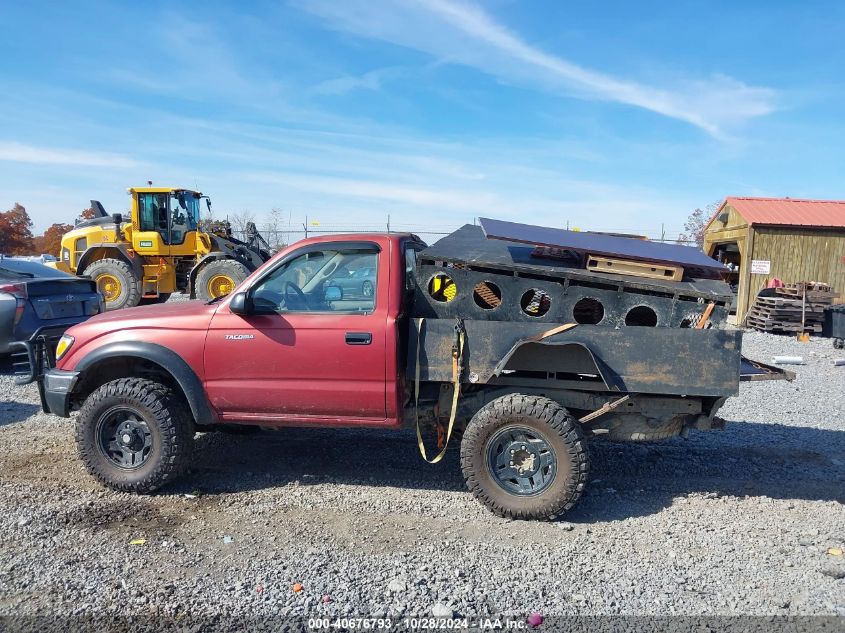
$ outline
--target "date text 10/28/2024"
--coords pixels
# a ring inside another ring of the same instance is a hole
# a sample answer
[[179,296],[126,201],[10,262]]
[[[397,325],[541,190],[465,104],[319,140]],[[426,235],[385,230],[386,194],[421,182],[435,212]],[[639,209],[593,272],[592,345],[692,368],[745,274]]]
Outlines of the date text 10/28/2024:
[[308,618],[308,628],[314,630],[388,630],[393,629],[408,630],[522,630],[536,628],[543,622],[543,618],[538,614],[532,614],[527,619],[511,618],[447,618],[425,617],[408,617],[395,619],[385,618]]

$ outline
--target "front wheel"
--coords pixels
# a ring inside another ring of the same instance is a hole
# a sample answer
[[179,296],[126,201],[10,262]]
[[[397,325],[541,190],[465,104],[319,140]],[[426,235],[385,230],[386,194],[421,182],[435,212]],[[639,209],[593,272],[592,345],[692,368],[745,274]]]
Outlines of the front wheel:
[[194,434],[193,423],[186,403],[165,385],[141,378],[123,378],[106,383],[90,394],[81,408],[76,427],[76,441],[80,456],[90,474],[107,486],[116,490],[146,494],[177,478],[189,466]]
[[200,300],[207,301],[227,295],[249,276],[250,272],[244,264],[232,259],[217,259],[205,264],[196,277],[195,289],[196,295]]
[[499,516],[518,519],[552,519],[572,508],[585,489],[589,471],[590,461],[582,431],[577,421],[559,404],[545,397],[514,394],[494,400],[478,411],[467,426],[461,445],[461,466],[468,488],[482,504]]
[[141,280],[137,277],[129,264],[121,260],[110,258],[106,258],[94,262],[84,270],[84,274],[95,281],[99,293],[103,296],[106,310],[113,310],[140,305],[141,297]]

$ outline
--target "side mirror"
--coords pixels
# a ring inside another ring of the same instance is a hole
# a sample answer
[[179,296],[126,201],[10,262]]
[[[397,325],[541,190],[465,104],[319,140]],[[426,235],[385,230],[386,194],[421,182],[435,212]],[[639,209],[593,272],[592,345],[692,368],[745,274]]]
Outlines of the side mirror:
[[205,198],[205,200],[208,212],[210,213],[211,211],[211,203],[209,198]]
[[252,301],[248,297],[246,292],[240,292],[233,295],[233,296],[229,303],[229,308],[232,313],[245,316],[251,313],[252,309]]
[[326,302],[335,301],[340,301],[343,297],[343,293],[341,288],[337,286],[327,286],[324,290],[324,299]]

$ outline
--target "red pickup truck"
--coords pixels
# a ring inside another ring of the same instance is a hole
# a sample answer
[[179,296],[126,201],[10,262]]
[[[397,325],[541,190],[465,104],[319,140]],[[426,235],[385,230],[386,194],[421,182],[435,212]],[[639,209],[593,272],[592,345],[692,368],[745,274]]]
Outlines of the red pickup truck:
[[[190,463],[194,433],[226,425],[370,427],[395,429],[416,421],[420,444],[436,428],[441,449],[454,429],[461,432],[461,466],[468,485],[481,502],[500,515],[522,518],[550,518],[571,508],[585,487],[590,463],[585,437],[635,440],[660,438],[720,426],[714,412],[738,388],[740,332],[689,328],[690,311],[707,309],[705,320],[727,314],[730,289],[693,282],[651,294],[645,282],[604,275],[593,287],[590,275],[552,261],[539,270],[530,259],[523,267],[516,244],[488,256],[493,263],[475,267],[469,252],[491,248],[474,227],[465,227],[450,242],[471,264],[449,263],[447,254],[427,254],[425,243],[410,234],[353,234],[311,238],[288,247],[256,271],[228,297],[210,302],[173,303],[108,312],[68,330],[55,349],[55,367],[34,368],[45,410],[65,417],[78,410],[76,437],[81,458],[92,475],[112,488],[146,494],[175,479]],[[652,310],[655,323],[613,321],[610,303],[599,317],[596,305],[629,299],[637,304],[628,314]],[[506,306],[510,284],[527,284],[532,300]],[[483,291],[463,283],[472,274],[486,276]],[[517,274],[499,275],[493,266],[513,266]],[[585,312],[581,292],[593,298]]]

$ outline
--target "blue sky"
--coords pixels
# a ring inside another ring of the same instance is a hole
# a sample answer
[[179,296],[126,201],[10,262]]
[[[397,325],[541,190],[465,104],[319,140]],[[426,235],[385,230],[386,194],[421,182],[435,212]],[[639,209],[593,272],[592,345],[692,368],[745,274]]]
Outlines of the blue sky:
[[690,210],[732,195],[845,198],[845,88],[845,2],[716,1],[651,3],[419,0],[295,0],[273,2],[52,2],[2,3],[0,50],[0,209],[19,201],[28,208],[39,231],[53,222],[69,221],[95,197],[112,211],[127,208],[126,186],[147,182],[197,188],[211,195],[217,216],[248,210],[261,218],[274,207],[298,224],[307,215],[325,227],[378,228],[389,214],[395,228],[447,230],[480,216],[597,230],[615,230],[676,236]]

